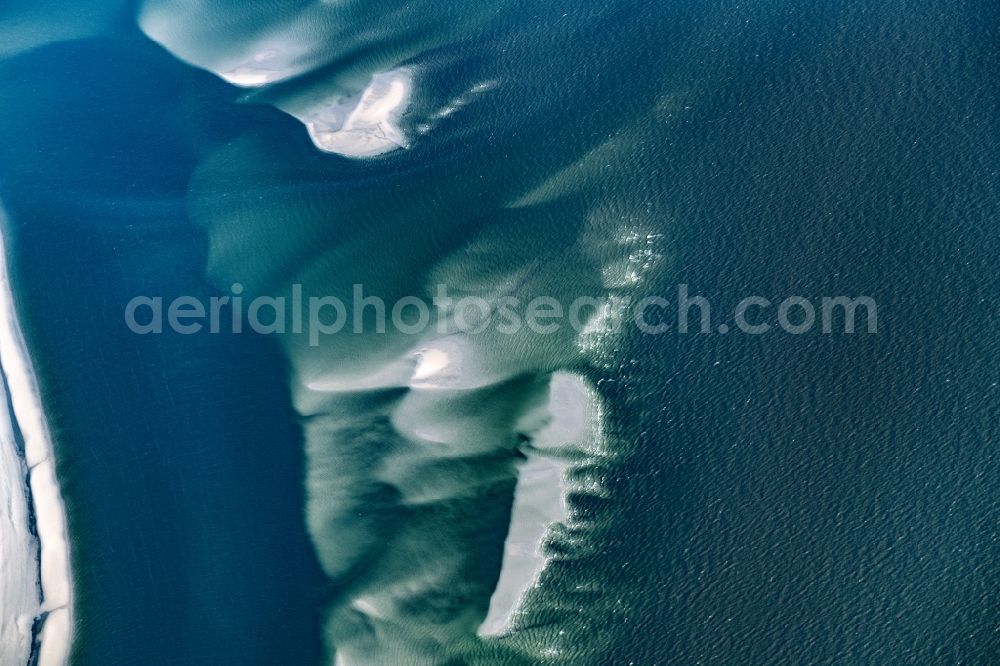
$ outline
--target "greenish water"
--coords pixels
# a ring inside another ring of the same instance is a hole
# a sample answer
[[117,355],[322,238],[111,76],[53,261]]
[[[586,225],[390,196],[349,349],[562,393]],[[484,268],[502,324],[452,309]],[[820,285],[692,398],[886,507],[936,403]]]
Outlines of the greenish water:
[[[33,5],[0,10],[15,35],[0,62],[0,196],[10,222],[3,231],[19,308],[52,427],[71,536],[77,624],[74,664],[313,664],[521,664],[993,663],[1000,654],[997,630],[998,286],[1000,183],[996,8],[987,3],[563,3],[213,4],[212,8],[165,1],[81,11],[80,23],[56,21]],[[231,295],[234,282],[253,296],[351,296],[355,283],[390,303],[411,295],[430,302],[435,284],[483,298],[671,295],[679,283],[711,299],[713,313],[728,313],[746,296],[869,296],[879,304],[877,334],[644,334],[629,325],[614,334],[379,333],[370,320],[312,346],[303,334],[134,334],[122,318],[129,298]],[[525,490],[526,469],[555,460],[564,467],[565,516],[545,536],[546,567],[497,636],[476,636],[506,566],[504,541],[519,502],[552,503]],[[318,150],[300,120],[333,98],[352,105],[376,72],[406,71],[410,100],[396,122],[408,146],[361,160]],[[588,427],[562,439],[531,419],[566,419],[548,390],[554,376],[571,386]],[[455,370],[417,382],[421,360],[444,354]],[[249,90],[224,81],[264,75],[271,85]]]

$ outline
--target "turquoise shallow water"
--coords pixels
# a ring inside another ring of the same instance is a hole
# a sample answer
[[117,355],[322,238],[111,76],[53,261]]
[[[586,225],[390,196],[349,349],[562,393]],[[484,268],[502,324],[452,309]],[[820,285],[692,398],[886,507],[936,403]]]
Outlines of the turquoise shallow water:
[[[70,27],[27,5],[2,10],[22,27],[0,61],[0,196],[10,222],[4,232],[20,312],[52,426],[70,527],[78,622],[73,661],[80,664],[331,663],[335,651],[350,663],[785,664],[991,663],[997,659],[998,510],[997,215],[999,206],[995,7],[978,2],[744,6],[696,2],[489,3],[471,6],[262,3],[252,7],[155,2],[95,10]],[[302,335],[134,335],[121,316],[133,295],[227,295],[238,281],[247,295],[348,295],[356,282],[390,301],[445,283],[462,293],[576,296],[674,294],[679,283],[711,299],[713,312],[730,312],[742,297],[869,295],[879,304],[877,334],[644,335],[631,327],[608,337],[486,335],[453,341],[466,365],[456,384],[432,395],[392,365],[437,339],[374,332],[334,336],[315,348]],[[571,457],[567,524],[547,536],[548,566],[505,636],[475,639],[499,573],[518,473],[534,457],[526,421],[556,371],[580,376],[600,406],[599,434]],[[368,161],[317,151],[296,114],[312,99],[359,93],[370,73],[400,68],[412,72],[411,101],[399,123],[409,145]],[[254,52],[285,79],[259,90],[238,89],[210,72],[233,72]]]

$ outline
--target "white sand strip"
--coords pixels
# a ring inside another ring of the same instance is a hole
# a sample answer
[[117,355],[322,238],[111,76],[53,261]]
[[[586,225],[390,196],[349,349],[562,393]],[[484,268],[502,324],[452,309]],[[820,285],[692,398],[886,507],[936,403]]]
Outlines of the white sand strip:
[[512,631],[516,610],[527,591],[537,584],[547,560],[541,549],[543,540],[551,525],[565,522],[568,517],[563,495],[566,491],[565,475],[569,465],[566,461],[545,457],[529,456],[529,460],[520,467],[510,527],[505,544],[500,578],[491,599],[487,616],[476,632],[481,637],[497,636]]
[[565,477],[572,463],[560,454],[572,452],[584,458],[596,452],[600,415],[596,395],[581,376],[566,372],[555,372],[551,379],[548,405],[541,428],[532,435],[532,450],[528,454],[528,460],[519,470],[510,527],[505,546],[500,578],[491,599],[487,616],[476,632],[481,637],[497,636],[511,631],[519,606],[530,590],[536,586],[549,559],[543,552],[542,545],[550,529],[558,523],[566,524],[569,518],[566,497],[571,488]]
[[[0,363],[7,380],[14,414],[23,436],[25,451],[25,463],[28,467],[36,527],[39,537],[42,598],[42,611],[49,611],[41,633],[40,666],[55,666],[67,663],[72,635],[72,588],[65,508],[55,476],[52,442],[41,405],[40,395],[17,320],[13,297],[8,277],[5,250],[0,241]],[[0,226],[6,225],[6,218],[0,210]]]
[[37,543],[29,531],[29,516],[25,483],[26,469],[19,456],[13,427],[6,404],[6,393],[0,384],[0,480],[0,505],[6,508],[0,519],[0,664],[23,664],[27,662],[31,647],[31,631],[34,618],[40,613],[41,605],[37,584],[38,578]]

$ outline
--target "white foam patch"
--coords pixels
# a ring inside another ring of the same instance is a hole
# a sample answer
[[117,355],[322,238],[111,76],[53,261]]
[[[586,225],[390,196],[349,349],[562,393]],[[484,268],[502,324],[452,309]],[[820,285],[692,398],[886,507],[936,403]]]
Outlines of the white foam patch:
[[407,138],[399,125],[399,120],[408,107],[412,92],[412,72],[408,69],[402,68],[374,75],[368,85],[356,100],[339,93],[321,100],[304,111],[295,114],[306,126],[313,142],[320,150],[354,158],[369,158],[410,146]]
[[[0,362],[7,379],[13,411],[22,432],[25,450],[25,463],[30,470],[30,480],[36,528],[38,533],[41,555],[42,610],[51,611],[52,627],[48,618],[43,626],[39,663],[45,666],[55,666],[67,663],[72,635],[72,584],[64,503],[56,480],[53,461],[53,447],[42,409],[40,397],[23,338],[16,319],[16,312],[8,277],[4,250],[0,242]],[[6,223],[0,211],[0,224]]]
[[429,116],[427,121],[417,126],[417,132],[423,135],[432,131],[440,121],[450,117],[475,100],[476,97],[499,87],[499,81],[485,81],[475,85],[465,93],[453,98],[440,109]]

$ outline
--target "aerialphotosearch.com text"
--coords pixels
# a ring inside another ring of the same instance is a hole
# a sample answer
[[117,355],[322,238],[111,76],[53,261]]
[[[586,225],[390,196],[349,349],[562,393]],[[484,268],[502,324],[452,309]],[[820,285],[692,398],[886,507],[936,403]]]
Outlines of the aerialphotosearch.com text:
[[461,333],[473,335],[489,330],[512,336],[527,330],[538,335],[552,335],[568,327],[577,333],[619,331],[630,325],[643,335],[740,333],[753,336],[779,332],[792,335],[878,333],[877,303],[865,295],[808,297],[793,295],[775,299],[757,295],[744,297],[720,319],[707,296],[692,294],[687,284],[679,284],[673,295],[578,297],[568,300],[543,295],[525,299],[508,295],[490,299],[477,296],[454,297],[446,285],[438,285],[431,297],[406,296],[391,300],[367,293],[363,284],[354,284],[349,297],[304,295],[302,285],[292,285],[288,294],[278,296],[258,295],[249,299],[240,283],[232,284],[229,294],[200,298],[192,296],[135,296],[125,305],[124,320],[130,330],[139,335],[159,334],[169,330],[179,334],[252,332],[263,335],[307,335],[311,346],[318,346],[326,336],[349,334],[423,334],[432,329],[439,334]]

